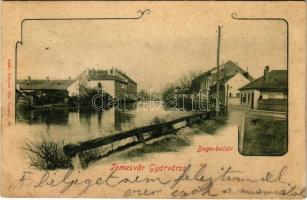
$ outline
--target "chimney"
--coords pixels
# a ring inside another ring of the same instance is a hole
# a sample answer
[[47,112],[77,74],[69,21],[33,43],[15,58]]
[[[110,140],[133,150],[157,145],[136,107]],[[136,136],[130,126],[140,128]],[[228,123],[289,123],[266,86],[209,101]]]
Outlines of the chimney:
[[264,73],[264,77],[265,83],[268,83],[269,81],[269,66],[265,66]]
[[49,76],[46,77],[46,78],[48,82],[50,81]]
[[28,76],[28,81],[31,81],[31,76]]

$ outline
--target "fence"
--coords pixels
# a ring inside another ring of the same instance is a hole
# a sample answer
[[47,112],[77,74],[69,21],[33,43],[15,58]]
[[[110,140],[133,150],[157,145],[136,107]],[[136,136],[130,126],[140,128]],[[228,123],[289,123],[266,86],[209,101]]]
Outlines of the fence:
[[280,111],[286,111],[287,109],[287,99],[263,99],[258,101],[258,105],[257,109],[262,110]]
[[63,148],[65,155],[72,158],[74,167],[77,168],[86,168],[87,164],[85,161],[83,153],[85,151],[101,147],[105,145],[114,144],[115,142],[125,140],[131,138],[136,138],[138,143],[142,142],[142,143],[149,139],[163,135],[169,134],[174,130],[179,129],[183,127],[192,125],[194,123],[213,117],[215,113],[214,111],[207,111],[209,112],[204,112],[184,117],[179,118],[171,121],[150,125],[145,126],[118,133],[113,135],[102,137],[74,144],[66,144]]

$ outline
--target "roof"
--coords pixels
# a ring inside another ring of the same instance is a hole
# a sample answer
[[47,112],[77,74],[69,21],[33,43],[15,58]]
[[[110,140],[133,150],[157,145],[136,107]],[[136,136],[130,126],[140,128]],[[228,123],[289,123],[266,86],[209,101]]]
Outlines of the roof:
[[[237,74],[234,74],[226,77],[222,77],[224,78],[220,79],[219,84],[220,82],[220,86],[222,86],[228,81],[236,75]],[[216,85],[216,83],[214,83],[214,84],[209,87],[215,87]]]
[[[219,68],[221,72],[219,74],[219,80],[223,79],[224,77],[224,70],[226,73],[226,77],[228,77],[234,75],[238,73],[240,73],[246,78],[250,81],[253,81],[254,79],[248,72],[244,70],[235,63],[230,60],[228,62],[221,64]],[[213,82],[216,82],[217,76],[217,67],[215,67],[211,69],[210,72],[211,73],[213,78],[212,77]]]
[[[124,82],[128,82],[128,81],[132,82],[136,84],[136,82],[134,81],[124,73],[117,70],[115,74],[109,73],[109,71],[107,70],[99,70],[91,69],[93,70],[89,70],[89,80],[115,80]],[[112,70],[114,70],[113,68]]]
[[132,82],[132,83],[136,84],[136,82],[129,77],[129,76],[124,73],[120,71],[116,71],[125,78],[129,80],[128,81]]
[[[238,73],[240,73],[246,78],[250,81],[253,81],[254,79],[249,73],[238,66],[239,65],[233,62],[234,61],[229,60],[228,62],[224,63],[219,66],[220,71],[219,75],[219,80],[221,80],[225,78],[226,77],[230,78],[229,77]],[[192,87],[194,90],[198,90],[203,79],[210,76],[211,78],[212,76],[212,81],[213,83],[216,82],[217,71],[217,67],[214,67],[200,75],[194,79],[193,79],[192,83]]]
[[189,92],[190,90],[190,88],[176,88],[173,93],[174,94],[185,94]]
[[89,70],[89,80],[114,80],[123,81],[124,83],[124,79],[121,78],[121,77],[114,75],[108,73],[108,70],[97,70],[91,69],[93,70]]
[[239,89],[240,90],[252,89],[265,90],[287,90],[288,88],[288,77],[287,70],[271,70],[273,71],[269,72],[269,78],[268,82],[265,81],[263,76],[251,82]]
[[40,90],[38,89],[45,90],[66,90],[71,84],[75,82],[75,80],[69,80],[71,79],[65,80],[49,80],[43,79],[45,80],[17,80],[17,84],[19,84],[20,91],[21,90]]

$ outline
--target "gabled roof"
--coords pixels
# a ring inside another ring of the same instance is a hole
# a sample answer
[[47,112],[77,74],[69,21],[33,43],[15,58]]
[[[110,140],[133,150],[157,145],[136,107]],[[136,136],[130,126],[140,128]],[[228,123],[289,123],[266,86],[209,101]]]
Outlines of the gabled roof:
[[[128,82],[128,81],[136,84],[136,82],[134,81],[124,73],[117,70],[116,70],[114,74],[108,72],[110,71],[106,70],[98,70],[93,69],[89,70],[89,80],[115,80],[124,82]],[[112,70],[114,70],[113,68]]]
[[66,90],[69,86],[75,82],[75,80],[67,79],[69,80],[49,80],[43,79],[45,80],[17,80],[17,84],[19,85],[20,90]]
[[269,72],[269,80],[266,82],[263,76],[259,78],[254,81],[249,83],[238,90],[254,89],[261,90],[281,90],[283,91],[288,89],[288,79],[287,70],[271,70],[273,71]]
[[[237,74],[234,74],[226,77],[222,77],[224,78],[220,79],[219,84],[220,82],[220,86],[222,86],[228,81],[236,75]],[[214,84],[209,87],[215,87],[216,85],[216,83],[214,83]]]
[[[224,84],[223,85],[237,74],[234,74],[226,77],[222,77],[224,78],[220,79],[220,84]],[[215,84],[216,84],[216,83],[215,82]]]
[[[235,63],[230,60],[228,62],[224,63],[219,66],[220,71],[219,76],[219,80],[221,80],[225,78],[226,77],[230,78],[229,77],[238,73],[242,74],[242,75],[250,81],[253,81],[254,79],[253,77],[249,75],[249,73],[241,68]],[[193,90],[199,90],[200,84],[204,78],[205,79],[207,77],[212,77],[212,81],[213,83],[216,82],[217,77],[217,67],[213,67],[213,68],[205,72],[194,79],[192,81],[192,86]],[[223,75],[227,74],[226,75],[226,76]]]
[[114,75],[108,73],[108,70],[97,70],[91,69],[93,70],[89,70],[89,80],[116,80],[124,82],[125,80],[118,76]]
[[136,82],[129,77],[129,76],[124,73],[120,71],[117,71],[122,77],[128,80],[128,81],[133,83],[136,84]]
[[[219,68],[220,70],[219,76],[219,80],[223,79],[224,77],[224,73],[222,72],[226,72],[226,77],[228,77],[235,74],[240,73],[246,78],[250,81],[253,81],[254,79],[248,72],[244,70],[235,63],[230,60],[228,62],[221,64]],[[210,71],[212,75],[213,79],[212,78],[213,82],[216,82],[217,76],[217,67],[215,67],[210,70]],[[230,74],[228,73],[230,70]],[[234,70],[235,68],[235,72]]]

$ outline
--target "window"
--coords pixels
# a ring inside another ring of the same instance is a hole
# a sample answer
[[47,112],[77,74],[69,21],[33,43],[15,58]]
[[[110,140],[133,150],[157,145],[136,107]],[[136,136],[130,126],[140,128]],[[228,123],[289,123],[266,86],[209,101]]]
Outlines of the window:
[[121,83],[121,88],[123,89],[127,89],[127,85],[123,83]]
[[232,97],[232,93],[229,93],[229,97]]
[[212,85],[211,84],[211,77],[209,77],[208,82],[208,86]]
[[239,98],[240,97],[240,93],[236,93],[236,97]]
[[246,94],[243,95],[242,93],[242,102],[246,102]]
[[259,100],[262,100],[262,95],[260,95],[259,98]]
[[248,104],[250,101],[250,94],[248,94]]
[[101,88],[102,87],[101,82],[98,82],[98,88]]

